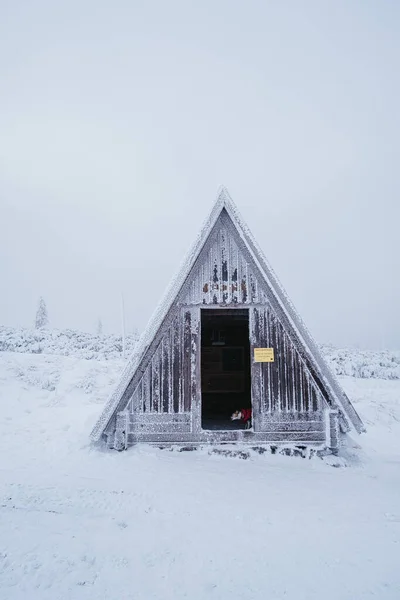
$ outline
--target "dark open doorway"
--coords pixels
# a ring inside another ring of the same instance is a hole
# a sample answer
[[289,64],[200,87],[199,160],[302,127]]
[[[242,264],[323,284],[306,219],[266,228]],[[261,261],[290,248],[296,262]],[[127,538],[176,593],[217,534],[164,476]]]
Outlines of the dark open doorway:
[[249,336],[249,314],[247,309],[221,309],[217,310],[201,309],[201,381],[202,403],[202,428],[208,430],[221,430],[242,429],[246,426],[241,421],[231,421],[230,416],[237,410],[251,407],[250,347]]

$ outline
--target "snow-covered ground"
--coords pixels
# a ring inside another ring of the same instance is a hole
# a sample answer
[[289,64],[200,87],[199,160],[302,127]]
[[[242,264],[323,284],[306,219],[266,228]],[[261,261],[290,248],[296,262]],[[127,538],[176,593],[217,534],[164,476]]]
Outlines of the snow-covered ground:
[[183,452],[137,447],[121,453],[91,448],[88,435],[123,366],[122,360],[92,361],[54,355],[2,352],[0,360],[0,600],[70,600],[74,599],[197,600],[321,600],[400,599],[400,380],[342,378],[343,383],[368,428],[368,434],[355,438],[341,460],[332,462],[348,466],[334,469],[328,461],[254,453],[246,460],[211,454],[206,450]]

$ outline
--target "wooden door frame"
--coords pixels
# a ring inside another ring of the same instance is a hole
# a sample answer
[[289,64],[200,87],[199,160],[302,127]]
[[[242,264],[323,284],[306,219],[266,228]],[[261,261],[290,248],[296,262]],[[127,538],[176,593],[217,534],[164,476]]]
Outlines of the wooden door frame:
[[[251,337],[251,310],[252,306],[247,304],[237,304],[233,306],[209,305],[204,305],[198,306],[198,334],[197,339],[198,349],[196,359],[196,368],[195,370],[197,382],[196,398],[192,398],[192,403],[195,401],[196,405],[195,413],[193,410],[195,404],[192,404],[192,431],[198,433],[209,431],[202,429],[202,392],[201,369],[201,337],[202,313],[208,311],[218,312],[220,311],[231,312],[239,310],[246,310],[248,318],[248,327],[250,358],[249,366],[250,388],[250,399],[253,410],[253,387],[252,383],[253,369],[253,353]],[[252,420],[252,428],[254,431],[254,414]]]

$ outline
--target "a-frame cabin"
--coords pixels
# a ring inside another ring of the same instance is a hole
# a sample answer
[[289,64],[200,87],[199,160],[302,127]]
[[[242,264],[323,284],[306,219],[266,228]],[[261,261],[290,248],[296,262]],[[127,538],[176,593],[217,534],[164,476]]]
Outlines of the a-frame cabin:
[[[340,435],[353,429],[360,433],[364,429],[361,420],[330,369],[243,221],[226,190],[222,190],[193,247],[142,336],[117,388],[107,403],[91,435],[94,442],[104,439],[109,447],[120,450],[138,442],[191,444],[233,442],[337,449]],[[240,421],[230,421],[231,413],[244,408],[252,408],[252,427],[246,430]]]

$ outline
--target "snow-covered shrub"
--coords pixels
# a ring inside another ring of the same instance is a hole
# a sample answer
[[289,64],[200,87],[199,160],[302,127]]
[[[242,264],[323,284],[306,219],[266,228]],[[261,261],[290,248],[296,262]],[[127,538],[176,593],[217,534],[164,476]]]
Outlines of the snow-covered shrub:
[[[69,356],[91,360],[107,360],[118,359],[122,357],[123,346],[121,336],[110,334],[103,334],[99,335],[72,330],[34,329],[18,329],[0,326],[0,351],[51,354]],[[326,345],[320,347],[332,370],[338,375],[344,375],[362,378],[400,379],[400,351],[366,351],[354,349],[341,349]],[[126,336],[126,358],[132,353],[138,338],[137,333]]]
[[[31,353],[55,354],[86,359],[105,360],[121,358],[123,347],[121,336],[115,335],[99,335],[71,330],[64,330],[46,329],[34,330],[21,328],[17,329],[8,327],[0,326],[0,351]],[[126,335],[126,356],[131,355],[137,340],[137,334]]]
[[338,375],[344,375],[362,378],[400,379],[400,351],[370,351],[354,349],[340,349],[327,345],[321,347],[324,355],[333,371]]

